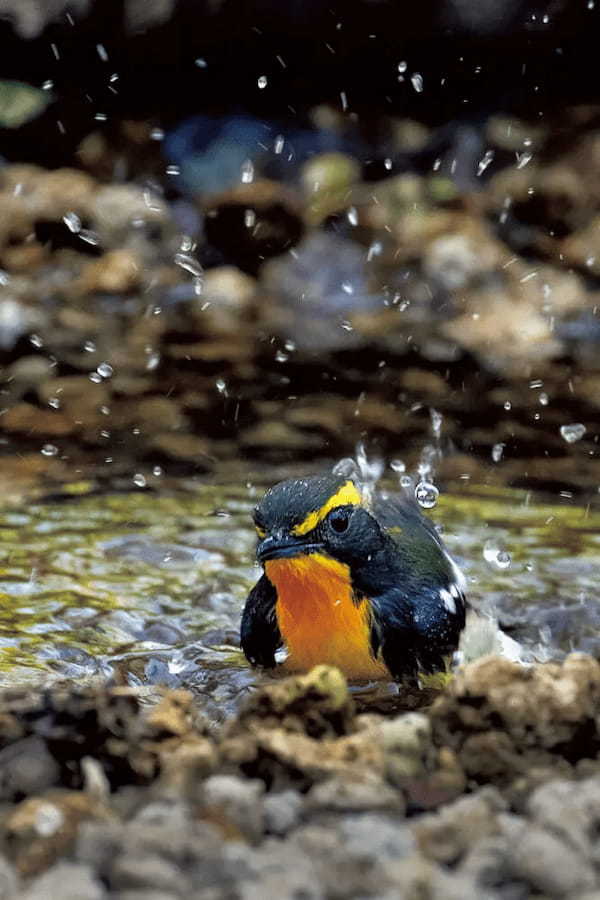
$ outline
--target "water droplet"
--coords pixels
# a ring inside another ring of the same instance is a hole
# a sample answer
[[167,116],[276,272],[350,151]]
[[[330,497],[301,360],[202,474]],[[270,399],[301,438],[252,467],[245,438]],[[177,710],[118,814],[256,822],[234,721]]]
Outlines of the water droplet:
[[491,456],[494,463],[499,463],[502,457],[506,444],[501,442],[500,442],[493,445],[491,452]]
[[280,350],[277,350],[277,351],[275,355],[275,360],[280,363],[284,363],[284,362],[288,361],[289,357],[287,354]]
[[390,158],[385,158],[384,161],[384,166],[387,171],[390,171],[392,168],[392,159]]
[[354,286],[349,282],[342,282],[341,286],[343,291],[347,294],[350,295],[354,294]]
[[60,408],[60,399],[57,397],[52,397],[48,399],[48,404],[51,408],[58,409]]
[[153,352],[148,355],[148,358],[146,364],[146,371],[153,371],[159,366],[161,357],[159,352]]
[[150,136],[151,140],[157,141],[161,141],[165,138],[165,133],[163,129],[159,127],[155,127],[151,129]]
[[390,464],[390,468],[395,472],[399,474],[406,472],[406,465],[402,460],[398,459],[393,459]]
[[528,152],[524,152],[520,154],[518,153],[516,154],[517,160],[517,164],[516,168],[521,169],[525,168],[534,155]]
[[411,76],[411,82],[413,87],[415,91],[419,93],[423,91],[423,76],[419,73],[413,73]]
[[32,345],[37,348],[41,348],[43,345],[43,340],[39,335],[35,334],[30,334],[29,340]]
[[216,380],[215,384],[217,389],[219,393],[223,394],[227,394],[226,393],[227,388],[225,380],[221,378],[220,378]]
[[153,476],[157,477],[161,477],[163,473],[163,471],[161,467],[157,465],[155,467],[154,465],[152,472]]
[[71,233],[79,233],[81,230],[81,220],[77,214],[73,212],[67,212],[63,217],[63,221]]
[[415,498],[420,506],[426,509],[432,508],[436,505],[439,495],[439,490],[433,483],[422,481],[415,486]]
[[97,384],[101,383],[102,379],[101,375],[98,372],[94,371],[96,372],[91,372],[89,376],[89,380]]
[[201,265],[196,258],[186,253],[177,252],[174,257],[174,263],[195,277],[200,278],[203,274],[203,270]]
[[358,213],[355,207],[350,207],[347,212],[347,216],[349,223],[353,226],[358,226]]
[[136,473],[133,477],[133,483],[138,487],[142,488],[146,486],[146,480],[145,476],[141,473]]
[[493,160],[495,154],[493,150],[487,150],[482,158],[478,163],[477,176],[480,177],[489,166]]
[[83,347],[84,351],[91,353],[95,352],[96,350],[96,345],[93,341],[89,340],[84,343]]
[[180,167],[176,165],[172,164],[166,167],[166,174],[170,176],[178,176],[180,173]]
[[432,427],[432,431],[435,437],[438,439],[440,438],[443,421],[443,415],[436,410],[432,408],[430,411],[430,415]]
[[97,367],[97,373],[103,378],[107,379],[111,377],[113,373],[113,368],[110,364],[106,362],[101,362]]
[[358,475],[358,470],[356,462],[353,458],[347,457],[337,462],[332,469],[333,474],[347,478],[356,478]]
[[105,62],[108,61],[108,54],[106,49],[103,44],[99,43],[96,46],[97,53],[101,60]]
[[543,406],[547,406],[549,402],[549,397],[547,393],[543,392],[539,394],[539,403]]
[[502,570],[506,569],[510,566],[511,562],[510,554],[493,540],[489,540],[485,542],[483,550],[483,555],[486,562],[492,566]]
[[203,69],[207,68],[208,64],[206,60],[204,58],[200,57],[195,59],[194,63],[196,67]]
[[504,404],[503,407],[505,411],[510,411],[512,407],[512,406],[511,402],[507,400]]
[[350,322],[346,320],[342,320],[340,324],[342,329],[348,332],[352,332],[353,331],[353,327],[351,323]]
[[43,446],[41,450],[42,455],[49,457],[52,457],[57,455],[59,451],[55,445],[47,443]]
[[257,82],[258,88],[262,90],[263,89],[267,87],[268,81],[267,76],[262,75],[258,78]]
[[274,152],[278,155],[282,153],[285,143],[285,139],[283,135],[277,135],[274,142]]
[[411,489],[413,485],[413,480],[411,476],[407,474],[405,474],[400,477],[399,482],[400,486],[405,489]]
[[241,179],[242,183],[249,184],[253,182],[254,178],[254,166],[251,160],[246,159],[242,165],[241,170]]
[[400,61],[397,68],[399,73],[403,73],[406,72],[407,68],[407,62],[405,61]]
[[568,443],[574,443],[582,439],[586,432],[586,427],[580,423],[574,423],[572,424],[564,425],[560,427],[560,433],[563,439]]
[[251,209],[246,209],[244,215],[244,221],[245,227],[249,229],[254,227],[256,223],[256,214],[255,210]]

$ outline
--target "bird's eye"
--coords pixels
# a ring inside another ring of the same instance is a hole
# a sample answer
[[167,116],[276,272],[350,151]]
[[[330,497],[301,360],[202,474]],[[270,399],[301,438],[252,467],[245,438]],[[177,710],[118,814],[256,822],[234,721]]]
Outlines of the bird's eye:
[[347,510],[339,508],[332,511],[329,516],[328,519],[329,524],[335,532],[341,534],[347,530],[349,523],[349,513]]

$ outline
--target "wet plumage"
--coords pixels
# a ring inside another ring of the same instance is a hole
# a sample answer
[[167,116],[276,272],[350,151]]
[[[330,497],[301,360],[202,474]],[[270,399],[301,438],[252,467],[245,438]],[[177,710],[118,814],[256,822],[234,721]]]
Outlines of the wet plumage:
[[353,480],[333,475],[285,481],[270,489],[254,512],[258,538],[257,556],[265,571],[248,597],[242,618],[241,645],[251,664],[271,668],[281,659],[287,671],[303,671],[320,662],[338,666],[350,679],[413,679],[421,673],[444,671],[447,657],[456,649],[465,620],[464,581],[431,522],[422,515],[416,503],[405,497],[385,498],[377,494],[369,504]]

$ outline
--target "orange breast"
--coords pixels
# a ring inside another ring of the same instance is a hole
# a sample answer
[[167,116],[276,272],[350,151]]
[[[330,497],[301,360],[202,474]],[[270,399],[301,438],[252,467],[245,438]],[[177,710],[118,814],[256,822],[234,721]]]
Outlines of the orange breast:
[[383,663],[374,659],[370,651],[369,628],[370,607],[367,598],[357,604],[353,598],[349,571],[348,567],[319,553],[287,559],[275,559],[265,562],[265,572],[277,591],[276,613],[280,630],[289,654],[284,666],[291,671],[304,671],[319,663],[337,666],[348,678],[360,680],[369,679],[389,679],[389,672]]

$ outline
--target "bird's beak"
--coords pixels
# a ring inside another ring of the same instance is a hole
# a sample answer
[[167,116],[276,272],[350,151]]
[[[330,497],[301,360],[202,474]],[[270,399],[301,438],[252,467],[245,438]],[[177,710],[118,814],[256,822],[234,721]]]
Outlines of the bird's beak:
[[321,549],[321,545],[313,542],[307,542],[297,537],[281,532],[276,532],[269,535],[259,542],[257,549],[257,558],[260,563],[270,560],[281,558],[291,558],[310,553]]

